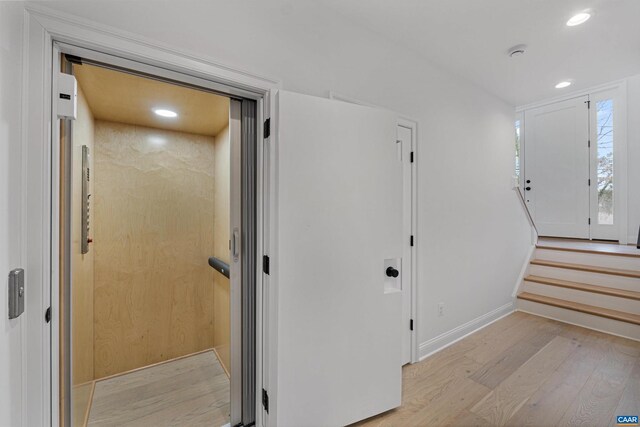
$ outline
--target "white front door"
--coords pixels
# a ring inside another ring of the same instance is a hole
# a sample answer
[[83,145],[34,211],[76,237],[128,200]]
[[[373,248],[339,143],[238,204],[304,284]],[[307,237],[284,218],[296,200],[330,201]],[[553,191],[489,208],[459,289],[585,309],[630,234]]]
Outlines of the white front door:
[[589,122],[588,97],[584,96],[525,111],[525,198],[541,236],[550,236],[590,239],[589,228]]
[[280,91],[277,100],[278,110],[276,158],[275,206],[277,253],[273,255],[274,282],[269,285],[277,306],[277,339],[264,345],[276,347],[270,353],[270,366],[275,366],[277,374],[268,384],[270,405],[267,425],[288,426],[339,426],[349,424],[399,406],[401,402],[402,336],[401,332],[402,288],[399,277],[389,277],[386,273],[402,272],[403,239],[402,194],[403,167],[398,155],[396,139],[397,116],[389,112],[343,102]]

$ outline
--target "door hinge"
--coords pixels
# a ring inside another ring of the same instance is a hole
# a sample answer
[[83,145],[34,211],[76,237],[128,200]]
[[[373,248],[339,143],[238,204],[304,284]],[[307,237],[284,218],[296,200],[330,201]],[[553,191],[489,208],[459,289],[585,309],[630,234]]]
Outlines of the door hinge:
[[410,330],[413,331],[414,329],[413,323],[414,323],[413,319],[410,319]]
[[591,141],[589,140],[588,140],[588,147],[589,149],[591,145]]
[[48,307],[45,312],[45,321],[46,323],[50,323],[51,319],[51,307]]
[[269,399],[267,391],[264,389],[262,389],[262,402],[264,410],[268,413],[269,413]]
[[591,181],[592,180],[588,179],[588,186],[591,186]]
[[410,246],[413,247],[414,245],[414,237],[412,234],[410,237]]
[[590,226],[591,222],[591,218],[588,218],[588,223]]
[[270,274],[270,260],[269,256],[265,255],[263,257],[263,272],[268,275]]
[[587,104],[587,108],[590,109],[590,105],[591,101],[589,100],[584,102]]
[[263,138],[265,139],[269,138],[270,134],[270,127],[271,129],[270,122],[270,118],[269,118],[264,121],[263,130]]
[[413,163],[414,163],[414,152],[412,152],[414,151],[410,152],[410,162]]

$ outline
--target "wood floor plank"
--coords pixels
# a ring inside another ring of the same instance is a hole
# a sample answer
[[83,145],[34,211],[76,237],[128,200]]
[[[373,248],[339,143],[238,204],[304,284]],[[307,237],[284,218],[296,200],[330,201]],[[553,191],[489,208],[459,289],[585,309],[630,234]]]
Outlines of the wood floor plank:
[[610,424],[614,414],[615,409],[619,403],[630,375],[638,358],[615,345],[611,345],[606,353],[567,410],[558,425],[583,425],[604,426]]
[[467,378],[457,378],[448,384],[446,388],[432,398],[426,406],[411,417],[411,424],[418,426],[441,426],[449,424],[459,413],[479,401],[489,393],[490,389]]
[[229,389],[229,380],[220,363],[212,352],[206,352],[104,380],[97,381],[88,426],[151,425],[157,426],[174,425],[211,425],[211,421],[227,417],[220,425],[225,424],[228,420],[230,398]]
[[531,396],[523,407],[508,420],[509,425],[526,426],[555,426],[562,418],[567,409],[591,376],[600,362],[604,357],[606,350],[606,345],[609,341],[590,335],[590,339],[580,343],[572,356],[563,362],[560,366],[538,391]]
[[578,348],[576,343],[564,337],[556,336],[553,340],[526,362],[483,399],[471,408],[472,412],[490,421],[493,425],[500,426],[506,425],[508,421],[526,402],[568,357]]
[[548,330],[544,330],[531,337],[528,336],[520,340],[503,352],[497,353],[495,357],[485,364],[469,378],[491,389],[495,388],[546,345],[556,336],[555,332]]
[[[614,412],[614,415],[640,415],[640,358],[637,358],[636,362],[631,374],[627,380],[625,388],[623,392],[619,403]],[[615,418],[612,418],[610,425],[615,427],[616,423]]]
[[[492,334],[482,339],[475,349],[468,352],[466,356],[475,360],[482,364],[487,363],[496,357],[496,355],[504,352],[523,339],[531,338],[541,332],[548,332],[553,333],[559,329],[558,322],[540,317],[532,316],[529,318],[525,319],[523,323],[511,327],[498,334]],[[475,339],[472,335],[470,338]]]
[[491,426],[490,422],[483,418],[465,409],[466,410],[461,411],[459,415],[454,418],[449,422],[445,424],[448,427],[489,427]]
[[[611,335],[522,313],[514,313],[419,363],[403,368],[403,394],[401,407],[356,424],[360,426],[390,427],[395,426],[494,426],[498,425],[543,427],[557,425],[579,396],[584,393],[598,368],[605,369],[604,358],[615,352],[617,359],[628,358],[636,361],[626,383],[616,395],[618,400],[607,398],[598,401],[596,407],[603,413],[617,413],[624,410],[637,413],[640,368],[637,363],[640,353],[640,343]],[[519,349],[535,343],[543,347],[513,371],[515,362],[496,363],[507,353],[527,354],[531,349]],[[498,343],[504,335],[513,344],[499,352],[494,345],[494,358],[483,364],[468,356],[485,357],[486,346]],[[486,376],[487,363],[493,367],[493,375],[497,378],[505,377],[493,390],[471,379]],[[579,417],[571,421],[595,426],[595,422]],[[545,332],[557,335],[544,346]],[[498,370],[501,365],[509,374],[508,376]],[[594,416],[597,423],[602,420]]]
[[[426,408],[432,408],[433,402],[438,400],[438,397],[460,384],[459,380],[463,380],[480,366],[477,362],[463,357],[449,360],[440,358],[430,364],[430,369],[419,369],[409,375],[403,375],[403,390],[402,407],[390,412],[374,417],[356,425],[370,427],[375,426],[380,427],[406,425],[417,425],[417,418],[423,417],[419,413]],[[411,365],[404,368],[405,373],[413,366],[422,365],[421,364]]]

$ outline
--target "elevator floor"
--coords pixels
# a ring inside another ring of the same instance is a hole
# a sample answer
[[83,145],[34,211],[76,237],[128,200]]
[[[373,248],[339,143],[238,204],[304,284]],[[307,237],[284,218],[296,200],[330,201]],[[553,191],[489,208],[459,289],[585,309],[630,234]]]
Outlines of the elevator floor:
[[222,426],[229,422],[230,399],[230,384],[229,379],[213,351],[207,351],[110,378],[96,381],[89,413],[87,425],[92,426]]

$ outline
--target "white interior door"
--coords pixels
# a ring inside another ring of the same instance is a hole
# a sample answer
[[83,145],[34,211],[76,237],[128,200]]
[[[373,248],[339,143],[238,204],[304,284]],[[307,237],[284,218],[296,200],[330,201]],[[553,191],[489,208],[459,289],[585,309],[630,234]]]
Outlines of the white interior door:
[[401,402],[401,320],[402,298],[400,279],[388,277],[385,272],[390,267],[400,270],[403,251],[402,208],[402,163],[399,159],[396,140],[397,117],[392,113],[367,107],[281,91],[278,96],[277,187],[277,253],[274,257],[277,273],[277,317],[276,384],[271,383],[269,424],[280,426],[339,426],[351,423],[399,406]]
[[403,235],[405,239],[403,243],[403,252],[401,276],[402,296],[402,365],[407,364],[411,362],[412,354],[412,336],[413,332],[412,311],[412,268],[411,264],[412,260],[411,254],[412,246],[412,169],[411,154],[413,149],[412,144],[412,129],[398,124],[397,131],[397,142],[399,146],[403,168]]
[[525,198],[541,236],[549,236],[579,238],[589,238],[589,131],[588,97],[584,96],[525,111]]

